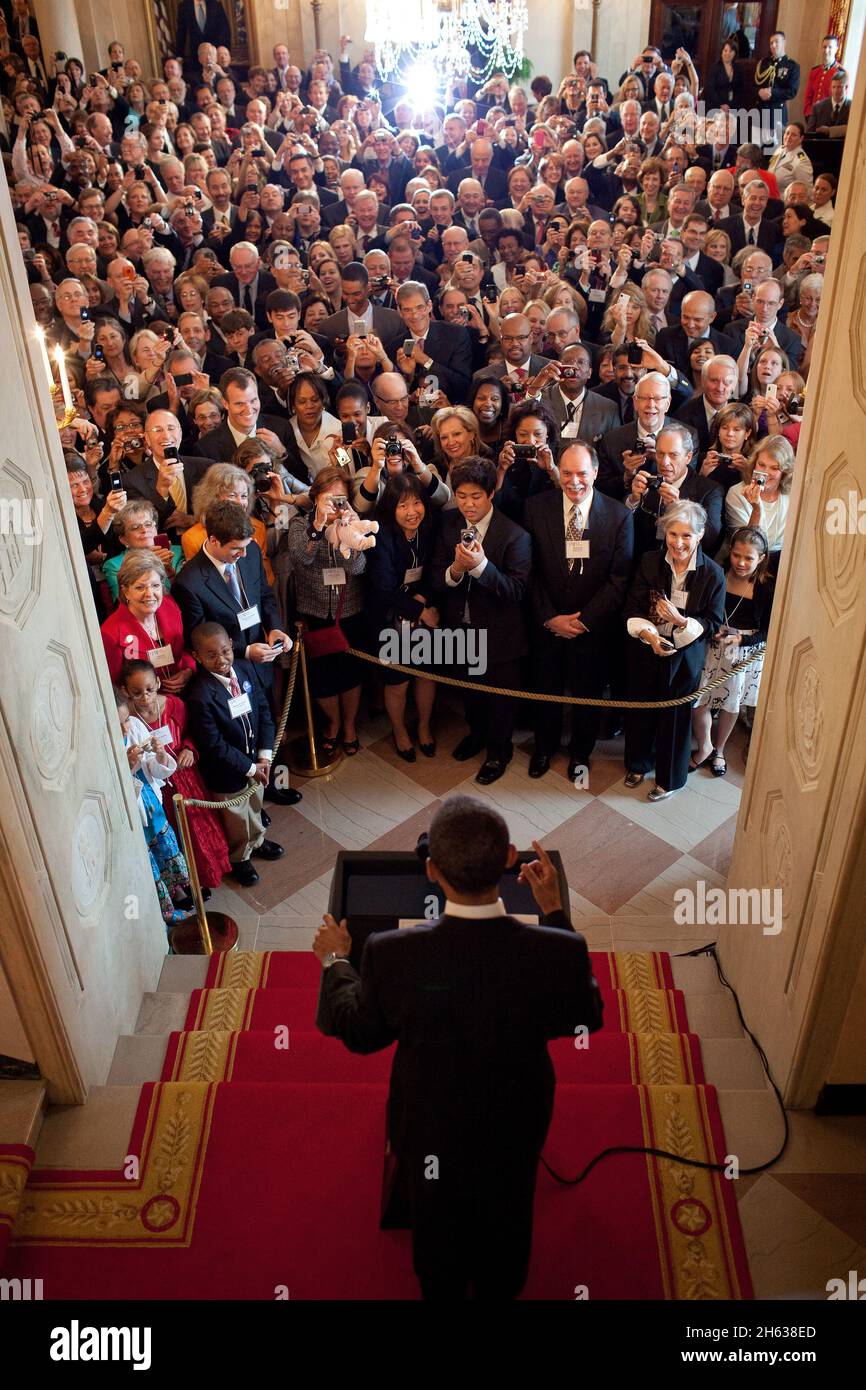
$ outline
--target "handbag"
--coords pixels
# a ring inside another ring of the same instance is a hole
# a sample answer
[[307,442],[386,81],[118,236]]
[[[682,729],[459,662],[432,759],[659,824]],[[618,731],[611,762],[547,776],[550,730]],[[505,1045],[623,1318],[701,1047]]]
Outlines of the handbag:
[[347,591],[343,588],[340,595],[333,624],[319,629],[304,631],[303,643],[308,656],[313,659],[349,651],[350,643],[340,625],[340,621]]

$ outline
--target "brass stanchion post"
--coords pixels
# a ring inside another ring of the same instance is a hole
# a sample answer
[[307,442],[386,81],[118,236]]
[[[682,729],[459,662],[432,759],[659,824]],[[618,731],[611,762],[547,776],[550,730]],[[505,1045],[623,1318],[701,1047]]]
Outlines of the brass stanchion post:
[[307,733],[291,741],[287,760],[290,771],[301,776],[312,778],[327,774],[341,763],[343,755],[338,749],[328,761],[321,761],[316,745],[312,703],[309,687],[306,656],[302,625],[298,623],[296,640],[299,646],[301,675],[305,706]]
[[186,805],[182,795],[176,792],[172,798],[175,809],[177,824],[189,872],[189,878],[196,909],[196,917],[169,928],[169,940],[175,954],[211,955],[215,953],[224,953],[237,949],[238,927],[236,922],[226,914],[219,912],[212,913],[209,921],[206,911],[193,850]]

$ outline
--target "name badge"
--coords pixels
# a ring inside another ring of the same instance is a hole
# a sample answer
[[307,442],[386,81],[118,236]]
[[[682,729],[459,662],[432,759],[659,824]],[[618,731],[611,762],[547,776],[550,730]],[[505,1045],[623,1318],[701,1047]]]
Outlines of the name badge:
[[245,692],[237,696],[229,698],[229,710],[231,717],[236,718],[251,713],[251,703],[249,697]]
[[404,575],[404,584],[408,585],[416,582],[421,579],[424,567],[418,566],[405,569]]
[[688,599],[688,592],[684,590],[678,590],[676,589],[672,591],[670,600],[673,605],[681,610],[686,607]]
[[174,661],[171,645],[165,644],[160,646],[153,648],[148,651],[148,659],[155,668],[160,668],[172,665]]
[[566,558],[569,560],[584,559],[589,558],[590,552],[590,545],[589,540],[585,539],[576,540],[570,539],[566,541]]
[[589,291],[589,301],[592,303],[605,303],[607,296],[605,289],[596,288]]
[[172,743],[172,734],[171,729],[166,724],[152,731],[152,735],[153,740],[161,745],[167,745]]
[[343,567],[324,567],[323,572],[323,581],[325,585],[332,586],[341,586],[346,584],[346,575]]
[[260,616],[258,607],[254,605],[240,611],[237,616],[238,623],[242,632],[260,624]]

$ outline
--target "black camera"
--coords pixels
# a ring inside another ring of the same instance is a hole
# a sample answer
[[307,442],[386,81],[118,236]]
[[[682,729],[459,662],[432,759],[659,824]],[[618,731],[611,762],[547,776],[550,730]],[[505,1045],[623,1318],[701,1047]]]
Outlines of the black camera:
[[513,447],[513,456],[515,461],[523,461],[534,462],[537,458],[537,446],[533,445],[527,445],[515,444]]
[[402,457],[403,453],[403,446],[399,438],[392,436],[386,440],[385,447],[385,457],[390,458]]
[[357,437],[356,425],[352,422],[342,422],[341,429],[343,444],[347,446],[352,444]]
[[578,378],[580,374],[580,369],[576,366],[561,365],[561,379],[568,380],[574,380]]
[[90,310],[86,306],[81,308],[80,313],[80,318],[82,322],[90,321]]
[[389,277],[386,275],[371,277],[370,284],[371,288],[377,290],[381,290],[387,287]]
[[148,230],[152,230],[153,226],[153,219],[149,216],[144,218],[141,224],[143,228]]
[[25,264],[32,263],[37,253],[33,248],[26,248],[23,252],[23,257]]
[[733,464],[733,456],[725,454],[718,454],[718,464],[721,466],[731,467]]
[[470,252],[460,254],[460,258],[461,262],[473,264],[475,259],[473,254]]
[[270,489],[274,470],[272,463],[263,461],[254,465],[250,475],[253,481],[255,491],[259,493],[267,493]]
[[647,478],[647,489],[656,491],[660,489],[663,480],[661,477],[653,475]]
[[89,143],[88,139],[84,136],[79,135],[79,136],[74,137],[74,143],[77,148],[86,148]]
[[137,165],[134,170],[136,178],[139,180],[143,179],[145,175],[145,169],[144,165]]
[[103,348],[97,343],[92,350],[92,355],[94,359],[102,363],[105,363],[105,356]]

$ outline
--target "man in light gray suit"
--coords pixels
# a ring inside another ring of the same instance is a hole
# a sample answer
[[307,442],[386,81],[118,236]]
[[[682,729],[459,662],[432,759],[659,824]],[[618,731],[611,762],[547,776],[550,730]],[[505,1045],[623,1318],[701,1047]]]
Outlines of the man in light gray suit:
[[591,445],[604,434],[620,425],[616,404],[587,389],[587,383],[592,374],[592,359],[587,345],[576,343],[563,348],[559,361],[548,362],[537,381],[537,385],[545,378],[541,397],[550,407],[557,421],[560,437],[564,439],[576,439]]

